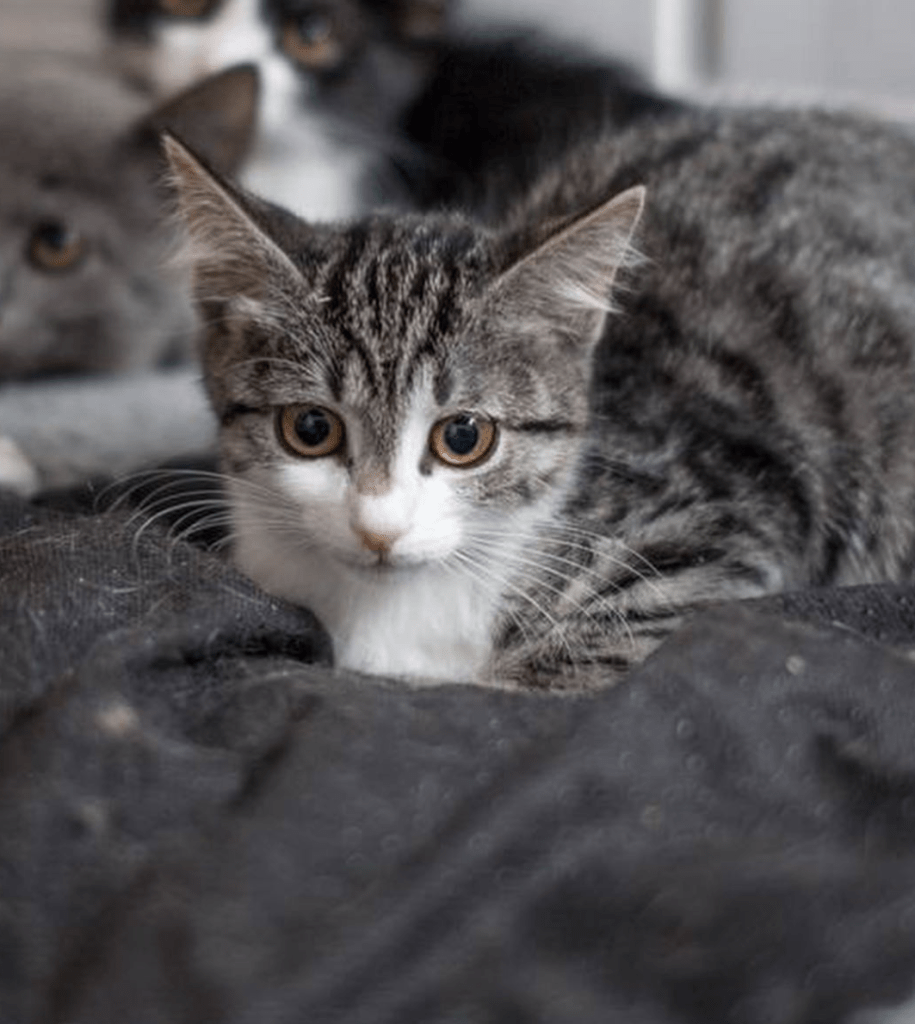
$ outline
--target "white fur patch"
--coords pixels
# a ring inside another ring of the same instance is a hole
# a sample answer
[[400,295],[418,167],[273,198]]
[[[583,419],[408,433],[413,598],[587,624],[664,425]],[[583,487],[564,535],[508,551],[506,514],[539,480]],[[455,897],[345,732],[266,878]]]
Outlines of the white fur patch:
[[0,436],[0,488],[7,488],[24,497],[30,497],[39,490],[39,473],[12,438]]
[[[314,611],[333,638],[336,666],[373,674],[417,677],[428,680],[479,680],[490,652],[495,598],[473,579],[432,562],[403,568],[376,569],[351,567],[320,546],[310,546],[302,537],[300,547],[267,524],[257,523],[258,512],[242,510],[235,520],[240,537],[235,554],[237,565],[268,591]],[[313,536],[322,530],[309,520],[308,532]]]

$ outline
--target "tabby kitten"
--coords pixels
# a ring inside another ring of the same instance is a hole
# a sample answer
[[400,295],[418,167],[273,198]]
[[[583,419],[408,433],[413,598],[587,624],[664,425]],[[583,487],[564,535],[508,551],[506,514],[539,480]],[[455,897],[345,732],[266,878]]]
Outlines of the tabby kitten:
[[64,373],[133,370],[175,360],[191,353],[196,321],[185,274],[167,265],[175,233],[163,223],[162,158],[158,134],[165,125],[178,130],[225,170],[237,169],[252,137],[257,95],[256,78],[250,69],[227,72],[150,110],[145,98],[127,93],[118,80],[79,60],[56,54],[17,53],[0,54],[0,336],[0,380]]
[[[374,673],[555,687],[609,683],[661,642],[688,608],[790,588],[908,578],[915,559],[915,142],[880,125],[830,113],[691,112],[578,149],[517,202],[498,230],[455,216],[373,217],[344,228],[308,225],[218,181],[174,140],[167,144],[195,266],[197,296],[210,327],[203,348],[207,387],[218,416],[238,565],[272,593],[311,607],[331,630],[339,665]],[[649,195],[636,246],[648,258],[625,270],[645,184]],[[611,312],[611,284],[622,275]]]

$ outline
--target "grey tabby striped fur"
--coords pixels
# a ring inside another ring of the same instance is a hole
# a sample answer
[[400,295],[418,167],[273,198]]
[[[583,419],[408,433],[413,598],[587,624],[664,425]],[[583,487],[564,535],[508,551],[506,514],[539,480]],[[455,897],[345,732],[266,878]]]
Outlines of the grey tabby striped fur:
[[[203,352],[210,395],[221,420],[238,564],[268,589],[314,608],[332,631],[340,664],[375,672],[536,686],[576,686],[611,681],[644,656],[696,605],[800,587],[908,578],[915,554],[915,144],[887,128],[838,114],[694,112],[581,149],[511,206],[501,224],[483,226],[457,216],[372,217],[349,226],[308,225],[219,183],[174,141],[169,148],[209,331]],[[277,440],[277,409],[293,404],[330,408],[345,421],[345,444],[329,459],[300,458]],[[490,457],[467,469],[445,466],[432,454],[429,433],[437,421],[463,409],[495,421],[498,439]],[[647,209],[635,236],[642,258],[619,275],[611,316],[607,301],[639,212],[644,183]]]

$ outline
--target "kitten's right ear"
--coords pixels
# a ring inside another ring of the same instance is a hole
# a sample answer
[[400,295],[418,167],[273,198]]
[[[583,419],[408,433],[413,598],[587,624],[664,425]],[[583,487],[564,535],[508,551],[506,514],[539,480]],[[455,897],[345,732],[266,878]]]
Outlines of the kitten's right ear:
[[164,132],[162,142],[171,172],[170,179],[177,196],[179,214],[185,228],[186,240],[183,261],[191,266],[197,300],[246,299],[267,305],[271,295],[277,294],[276,284],[281,281],[301,282],[301,276],[287,255],[253,219],[239,193],[210,169],[173,135]]
[[631,240],[644,208],[645,188],[635,186],[565,224],[533,249],[514,261],[498,280],[497,287],[505,309],[517,318],[560,323],[566,334],[593,344],[599,337],[607,314],[613,310],[612,289],[617,272],[634,257]]
[[254,65],[239,65],[207,78],[168,100],[149,113],[132,129],[131,138],[132,144],[152,148],[158,153],[159,139],[164,131],[172,132],[183,140],[221,173],[236,175],[253,147],[256,135],[260,82],[258,71]]

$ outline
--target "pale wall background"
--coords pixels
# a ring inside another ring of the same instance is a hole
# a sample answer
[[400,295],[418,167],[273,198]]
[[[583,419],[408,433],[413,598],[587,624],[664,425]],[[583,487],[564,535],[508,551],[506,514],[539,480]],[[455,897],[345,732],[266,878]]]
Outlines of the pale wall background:
[[653,67],[657,57],[658,13],[669,15],[671,7],[707,9],[716,20],[718,78],[729,87],[765,93],[849,93],[896,97],[915,103],[915,2],[911,0],[644,0],[464,0],[472,15],[536,21],[609,52],[615,51],[634,59],[646,67]]
[[[915,2],[911,0],[464,0],[466,18],[534,23],[608,53],[618,53],[651,70],[660,70],[658,15],[679,8],[711,11],[714,18],[714,50],[711,61],[718,81],[728,90],[747,90],[750,94],[823,95],[861,95],[895,99],[915,105]],[[87,14],[98,0],[0,0],[0,41],[4,44],[28,42],[39,24],[41,43],[52,46],[84,47],[92,44],[92,18]]]

